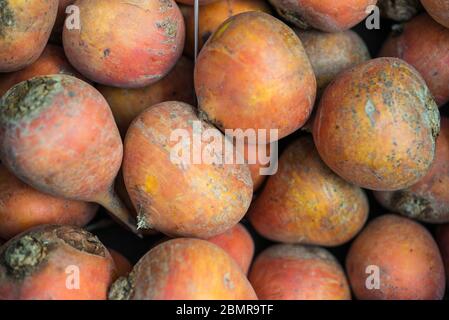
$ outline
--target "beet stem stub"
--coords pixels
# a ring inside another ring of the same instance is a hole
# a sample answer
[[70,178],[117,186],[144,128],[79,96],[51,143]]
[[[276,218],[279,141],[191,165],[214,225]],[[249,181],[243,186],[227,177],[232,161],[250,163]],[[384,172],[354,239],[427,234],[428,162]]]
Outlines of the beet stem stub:
[[28,235],[21,238],[14,243],[10,246],[8,248],[4,254],[4,262],[7,267],[12,274],[20,278],[25,276],[31,273],[41,262],[45,258],[46,254],[46,248],[42,242],[35,238]]
[[99,198],[96,202],[98,203],[108,210],[112,218],[119,222],[125,226],[131,231],[138,236],[142,238],[142,236],[139,232],[137,228],[137,222],[133,217],[128,209],[121,200],[115,193],[114,191],[110,191],[102,196],[99,196]]

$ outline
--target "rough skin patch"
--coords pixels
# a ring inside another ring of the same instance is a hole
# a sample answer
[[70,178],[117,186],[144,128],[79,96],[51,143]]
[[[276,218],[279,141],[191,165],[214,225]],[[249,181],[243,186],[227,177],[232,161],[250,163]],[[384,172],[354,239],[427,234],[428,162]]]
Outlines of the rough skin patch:
[[96,255],[103,257],[105,257],[105,251],[104,247],[101,243],[98,238],[90,233],[80,229],[75,229],[68,227],[62,227],[56,231],[56,236],[77,250]]
[[133,279],[131,275],[127,277],[121,277],[114,282],[111,287],[108,295],[108,299],[111,300],[129,300],[133,292],[133,286],[134,288]]
[[48,77],[38,77],[18,84],[5,94],[0,100],[0,119],[8,121],[26,120],[30,119],[45,107],[51,104],[50,102],[57,93],[63,90],[63,88],[60,81],[57,81]]
[[159,29],[163,29],[164,32],[167,37],[172,38],[176,38],[178,29],[177,22],[169,18],[167,18],[161,22],[157,22],[156,25]]
[[15,21],[14,14],[12,10],[10,8],[8,4],[8,0],[0,0],[0,36],[4,36],[5,34],[5,29],[14,25]]
[[7,248],[2,258],[2,262],[7,268],[11,275],[17,278],[23,278],[32,273],[46,257],[47,249],[44,243],[33,237],[28,235],[19,239]]

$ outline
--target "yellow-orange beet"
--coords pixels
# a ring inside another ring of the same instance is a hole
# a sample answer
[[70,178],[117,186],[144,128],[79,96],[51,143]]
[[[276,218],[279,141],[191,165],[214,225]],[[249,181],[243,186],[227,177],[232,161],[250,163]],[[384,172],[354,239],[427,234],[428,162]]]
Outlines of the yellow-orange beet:
[[270,176],[262,192],[253,203],[248,215],[250,221],[257,231],[266,238],[276,241],[288,243],[299,243],[329,246],[335,246],[345,243],[355,236],[363,226],[368,216],[368,203],[364,192],[359,188],[346,182],[331,171],[320,159],[311,139],[303,137],[289,146],[280,157],[278,171],[274,176]]
[[101,84],[120,87],[133,88],[146,86],[159,80],[168,73],[180,57],[183,50],[185,34],[185,28],[182,15],[176,3],[172,0],[134,0],[130,2],[118,0],[78,0],[74,3],[80,10],[80,28],[73,28],[69,29],[65,26],[63,32],[63,41],[65,52],[69,61],[81,74],[94,81]]
[[430,223],[442,223],[449,222],[449,120],[446,118],[441,118],[441,131],[436,142],[436,149],[435,158],[428,173],[421,179],[417,183],[406,189],[390,192],[375,192],[374,194],[377,200],[385,207],[393,212],[402,214],[411,218]]
[[371,6],[376,4],[377,0],[288,0],[269,0],[271,4],[275,7],[279,15],[288,21],[303,29],[312,27],[327,32],[336,32],[346,30],[351,28],[363,20],[372,11],[366,10]]
[[447,28],[449,28],[449,1],[447,0],[421,0],[422,5],[423,5],[426,10],[432,17],[434,19],[441,24]]
[[109,253],[97,237],[79,228],[67,226],[45,225],[30,230],[12,239],[0,248],[0,300],[105,300],[107,296],[107,291],[113,280],[115,272],[114,263]]
[[370,55],[366,46],[362,39],[354,32],[350,30],[345,32],[329,33],[312,30],[308,31],[302,31],[297,28],[296,32],[302,42],[313,68],[317,81],[318,91],[322,92],[327,86],[337,75],[343,71],[370,59]]
[[166,101],[179,101],[194,105],[193,68],[193,62],[187,58],[181,57],[173,69],[165,77],[153,84],[142,88],[130,89],[125,89],[99,85],[97,88],[107,100],[111,108],[120,131],[124,137],[131,122],[145,109],[155,104]]
[[108,104],[100,93],[88,84],[72,76],[60,75],[41,76],[19,83],[9,90],[0,100],[0,160],[17,177],[39,191],[59,197],[81,201],[95,202],[104,206],[118,219],[132,230],[136,229],[135,223],[126,208],[114,194],[113,184],[122,161],[123,147],[119,132]]
[[[198,118],[193,107],[184,103],[174,101],[157,104],[147,109],[134,120],[127,133],[125,140],[125,149],[123,165],[123,176],[128,193],[138,214],[138,224],[141,229],[151,228],[172,236],[186,236],[208,238],[224,232],[239,222],[248,209],[252,196],[252,182],[248,167],[244,164],[225,164],[225,158],[234,148],[231,142],[223,136],[221,132],[209,124]],[[217,144],[211,144],[211,137]]]
[[58,6],[58,0],[32,0],[26,1],[4,0],[0,0],[0,72],[10,72],[19,70],[31,64],[39,57],[48,41],[50,34],[56,18]]
[[238,265],[225,251],[210,242],[196,239],[181,238],[167,241],[150,250],[136,265],[128,277],[119,279],[113,284],[109,293],[109,298],[119,300],[246,300],[258,299],[253,289]]
[[207,240],[222,248],[225,251],[235,260],[245,274],[247,274],[253,258],[254,252],[254,242],[251,236],[247,230],[243,225],[239,223],[235,226],[224,233],[218,235],[208,239]]
[[370,222],[353,243],[346,259],[346,270],[355,296],[359,299],[403,300],[408,299],[419,300],[442,299],[445,288],[445,277],[443,263],[437,245],[428,231],[419,224],[409,219],[394,215],[384,215]]
[[[202,6],[199,11],[198,50],[200,50],[215,30],[227,19],[232,16],[243,12],[252,11],[260,11],[270,14],[271,10],[267,3],[263,0],[220,0]],[[194,27],[194,9],[190,5],[180,9],[182,10],[184,16],[186,25],[186,41],[184,49],[185,54],[192,57],[194,53],[194,36],[195,32]]]
[[256,259],[252,267],[249,275],[249,279],[260,300],[347,300],[351,299],[350,289],[346,277],[342,268],[338,262],[331,253],[324,249],[317,247],[310,247],[298,245],[288,245],[284,244],[271,246],[260,254]]
[[326,89],[321,99],[314,122],[313,135],[318,152],[325,163],[335,172],[349,182],[367,189],[389,191],[407,188],[421,179],[429,170],[434,158],[435,141],[439,131],[440,120],[438,108],[423,79],[415,69],[404,61],[394,58],[377,58],[361,64],[340,74]]
[[[307,120],[312,110],[316,92],[316,80],[311,66],[300,40],[288,26],[266,13],[253,11],[238,14],[225,21],[214,33],[200,52],[195,69],[195,85],[199,106],[204,116],[221,129],[271,129],[278,130],[278,139],[288,135],[301,127]],[[270,135],[269,142],[277,140]]]
[[444,27],[437,23],[425,13],[406,23],[398,30],[393,31],[385,43],[380,53],[380,56],[388,56],[401,58],[416,68],[423,77],[427,84],[438,105],[442,106],[449,101],[449,29]]
[[49,44],[47,45],[42,54],[34,63],[18,71],[12,73],[0,74],[0,97],[6,93],[10,88],[19,83],[37,76],[57,74],[66,74],[75,76],[82,79],[84,78],[70,65],[65,56],[63,49],[57,46]]
[[0,165],[0,237],[4,239],[9,239],[21,232],[36,226],[44,224],[49,224],[72,225],[81,227],[87,224],[94,216],[99,206],[95,204],[78,201],[73,201],[54,197],[35,190],[18,179],[2,165]]

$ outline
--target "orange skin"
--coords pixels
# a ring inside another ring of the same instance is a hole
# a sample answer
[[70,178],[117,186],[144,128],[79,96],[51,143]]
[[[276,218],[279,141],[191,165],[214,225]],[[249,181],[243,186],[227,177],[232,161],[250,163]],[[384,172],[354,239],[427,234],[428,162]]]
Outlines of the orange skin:
[[58,0],[32,0],[26,1],[6,0],[2,0],[0,6],[1,10],[0,27],[0,72],[11,72],[19,70],[33,63],[39,57],[48,41],[57,14]]
[[446,274],[447,285],[449,286],[449,224],[444,224],[446,225],[439,226],[436,233],[436,237],[442,256],[445,268]]
[[0,165],[0,237],[4,239],[9,239],[18,234],[32,227],[44,224],[51,224],[72,225],[81,227],[87,224],[94,216],[98,208],[95,204],[53,197],[35,190],[22,182],[12,174],[2,165]]
[[0,75],[0,97],[6,93],[11,87],[23,81],[28,80],[36,76],[58,74],[65,74],[72,75],[84,80],[82,76],[70,65],[65,56],[63,49],[57,46],[48,44],[42,54],[34,63],[19,71]]
[[380,53],[380,56],[389,56],[401,58],[416,68],[423,77],[427,84],[437,103],[441,108],[449,99],[449,30],[437,23],[427,14],[422,14],[404,25],[403,30],[400,34],[394,33],[387,39]]
[[149,1],[135,0],[130,3],[118,0],[77,0],[74,4],[80,8],[81,29],[70,30],[64,26],[63,35],[63,41],[65,52],[69,61],[77,70],[88,78],[98,83],[111,86],[130,88],[144,87],[161,79],[170,71],[182,54],[184,43],[185,29],[182,15],[174,0],[153,0]]
[[[65,226],[45,225],[33,229],[14,238],[0,248],[0,255],[2,259],[0,265],[0,299],[5,300],[105,300],[107,296],[107,291],[112,282],[115,271],[114,263],[107,250],[96,237],[81,229],[75,227]],[[28,260],[16,261],[6,258],[18,252],[25,255]],[[70,278],[79,275],[79,289],[71,289],[67,284],[75,285]],[[28,266],[31,260],[37,254],[36,265]],[[17,242],[27,245],[23,248],[17,246]],[[39,251],[24,251],[29,247]],[[73,267],[79,267],[79,273],[74,272]],[[43,251],[43,255],[38,255]]]
[[243,225],[239,223],[235,226],[224,233],[208,239],[208,241],[213,243],[221,248],[229,254],[238,264],[245,274],[247,274],[254,255],[254,241],[251,236],[247,230]]
[[426,10],[432,17],[434,19],[441,24],[447,28],[449,28],[449,1],[447,0],[421,0],[422,5],[424,6]]
[[[207,241],[196,239],[181,238],[163,242],[144,255],[134,268],[127,279],[120,279],[110,288],[109,299],[150,300],[257,300],[256,295],[245,275],[235,261],[221,248]],[[128,294],[122,291],[120,285],[125,281],[129,290]]]
[[[255,145],[245,143],[245,150],[244,156],[248,164],[253,182],[253,190],[256,191],[260,188],[266,179],[268,175],[262,175],[260,169],[269,167],[270,163],[264,164],[260,161],[259,154],[254,162],[249,160],[249,152],[254,152],[255,155],[259,152],[258,148],[262,145],[257,144]],[[263,145],[266,149],[264,156],[268,157],[270,156],[271,144]]]
[[367,17],[366,9],[371,5],[375,5],[377,0],[289,0],[269,0],[271,4],[275,7],[279,15],[288,21],[301,28],[305,29],[310,27],[328,32],[337,32],[346,30],[351,28]]
[[120,253],[115,250],[108,248],[108,250],[114,262],[116,270],[116,275],[114,280],[120,277],[126,277],[131,271],[133,267],[129,260]]
[[2,163],[21,180],[40,191],[55,196],[75,200],[100,203],[131,229],[135,227],[127,211],[114,194],[112,186],[121,164],[123,152],[122,142],[110,108],[101,94],[88,84],[74,77],[66,75],[53,75],[37,77],[17,85],[0,100],[0,139],[1,143],[0,156]]
[[343,270],[336,259],[327,250],[317,247],[309,247],[297,245],[293,245],[281,244],[272,246],[261,253],[256,259],[252,267],[249,275],[249,279],[260,300],[351,300],[350,289]]
[[[396,300],[439,300],[443,298],[445,287],[445,278],[443,262],[436,243],[429,232],[419,224],[409,219],[395,215],[384,215],[370,222],[353,243],[346,259],[346,268],[353,292],[358,299],[365,300],[369,299]],[[367,289],[366,284],[369,276],[374,274],[367,271],[369,266],[377,266],[379,270],[380,289]]]
[[332,80],[334,80],[339,73],[370,59],[370,55],[365,44],[358,34],[350,30],[345,32],[333,33],[327,33],[314,30],[304,31],[297,29],[295,31],[302,42],[313,68],[317,81],[318,91],[322,92]]
[[287,243],[298,243],[327,246],[335,246],[343,244],[355,236],[363,226],[368,216],[368,203],[364,192],[359,188],[348,183],[333,173],[320,159],[310,138],[303,137],[291,144],[280,157],[278,171],[274,176],[270,176],[262,192],[253,203],[248,215],[250,222],[261,235],[271,240]]
[[[271,9],[265,1],[261,0],[221,0],[205,5],[203,5],[199,11],[199,36],[198,51],[200,51],[204,44],[216,29],[227,19],[232,16],[243,12],[254,11],[259,11],[271,14]],[[186,41],[184,49],[184,54],[193,57],[194,51],[194,11],[192,6],[186,6],[180,9],[183,13],[186,25]]]
[[[202,133],[206,130],[224,138],[218,130],[198,118],[192,106],[180,102],[164,102],[148,108],[135,119],[128,130],[125,140],[125,152],[123,164],[123,176],[128,193],[138,214],[139,229],[151,228],[172,236],[208,238],[224,232],[239,222],[247,211],[252,197],[252,182],[248,167],[244,164],[210,164],[204,161],[194,162],[193,155],[196,150],[190,151],[191,155],[187,163],[176,163],[170,156],[180,149],[176,147],[185,139],[178,138],[171,140],[171,135],[176,129],[186,130],[189,140],[193,141],[193,121],[198,121],[202,128]],[[202,136],[201,155],[210,154],[207,150],[210,140]],[[229,150],[233,150],[233,144],[228,140],[221,154],[217,149],[216,154],[222,156]]]
[[316,146],[323,161],[335,172],[349,182],[364,188],[382,191],[391,191],[407,188],[421,179],[429,170],[434,158],[435,141],[439,131],[439,111],[424,81],[415,69],[403,61],[395,58],[379,58],[368,61],[342,73],[326,89],[319,104],[314,122],[313,135]]
[[145,109],[155,104],[166,101],[180,101],[194,105],[193,70],[193,62],[185,57],[181,57],[169,74],[159,81],[143,88],[133,89],[129,89],[117,88],[99,85],[97,88],[107,100],[111,108],[120,131],[124,137],[131,122]]
[[414,185],[406,189],[392,192],[375,192],[374,194],[377,200],[386,208],[394,212],[400,213],[411,218],[430,223],[444,223],[449,222],[449,191],[447,187],[449,183],[449,120],[446,118],[441,118],[441,132],[437,139],[435,158],[428,173]]
[[[246,12],[234,16],[225,21],[214,33],[200,52],[195,69],[195,87],[200,108],[210,121],[221,129],[277,129],[279,139],[286,136],[300,128],[307,120],[312,110],[316,92],[316,80],[311,66],[300,40],[290,28],[272,16],[261,12]],[[270,135],[268,142],[275,142],[274,138]]]

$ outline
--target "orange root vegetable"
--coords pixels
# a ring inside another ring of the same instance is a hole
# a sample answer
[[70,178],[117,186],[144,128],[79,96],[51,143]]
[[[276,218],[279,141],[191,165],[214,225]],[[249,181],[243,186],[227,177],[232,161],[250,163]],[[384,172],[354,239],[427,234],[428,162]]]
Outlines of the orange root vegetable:
[[113,260],[105,247],[95,236],[79,228],[67,226],[44,225],[33,229],[14,238],[0,248],[0,300],[106,300],[108,289],[112,282],[115,271]]
[[349,285],[342,268],[336,259],[327,250],[317,247],[310,247],[298,245],[289,245],[284,244],[271,246],[260,254],[256,259],[252,267],[249,275],[249,279],[260,300],[350,300],[351,297]]
[[220,247],[230,255],[238,264],[245,274],[247,274],[253,258],[254,254],[254,241],[251,236],[247,230],[243,225],[239,223],[235,226],[224,233],[208,239],[209,242],[211,242]]
[[[316,80],[311,66],[300,40],[290,28],[275,18],[263,12],[246,12],[234,16],[225,21],[214,33],[200,52],[195,69],[195,87],[202,115],[221,129],[250,129],[277,130],[279,139],[286,136],[300,128],[307,120],[311,113],[315,99],[316,89]],[[277,140],[270,133],[269,142]]]
[[132,230],[135,230],[135,224],[127,209],[116,196],[112,186],[122,161],[123,147],[119,132],[108,104],[98,91],[88,84],[74,77],[66,75],[38,76],[28,81],[19,83],[7,92],[0,101],[0,158],[3,164],[20,179],[39,191],[67,199],[100,203],[118,219]]
[[286,20],[303,29],[314,28],[328,32],[337,32],[346,30],[351,28],[367,17],[370,12],[366,9],[377,3],[377,0],[288,0],[269,0],[271,4],[275,7],[279,15]]
[[374,194],[377,200],[386,208],[393,212],[402,214],[410,218],[430,223],[444,223],[449,222],[449,191],[448,187],[449,181],[449,120],[446,118],[441,118],[441,131],[436,142],[436,149],[435,158],[430,169],[426,175],[414,185],[406,189],[390,192],[375,192]]
[[184,44],[185,32],[183,17],[176,3],[172,0],[134,0],[130,2],[115,0],[76,0],[75,5],[79,8],[81,28],[68,29],[64,26],[63,35],[63,41],[65,52],[69,61],[81,74],[98,83],[111,86],[131,88],[143,87],[152,84],[165,76],[175,64],[182,54]]
[[[203,46],[215,30],[227,19],[234,15],[245,12],[252,11],[260,11],[270,14],[271,10],[268,4],[263,0],[219,0],[201,7],[199,11],[199,24],[198,51],[200,51]],[[193,57],[194,51],[194,36],[195,32],[194,27],[194,10],[192,6],[184,6],[181,10],[184,16],[186,25],[186,41],[184,49],[184,54]]]
[[58,5],[58,0],[36,0],[22,1],[0,0],[0,72],[10,72],[19,70],[31,64],[39,57],[48,41],[56,17]]
[[447,286],[449,286],[449,224],[447,224],[439,227],[437,230],[436,238],[442,255],[443,260],[446,273]]
[[65,57],[63,49],[57,46],[49,44],[46,47],[41,56],[32,64],[19,71],[0,75],[0,97],[6,93],[10,88],[19,83],[37,76],[59,74],[66,74],[75,76],[83,80],[83,78],[69,63]]
[[87,224],[94,216],[99,206],[95,204],[78,201],[73,201],[54,197],[37,191],[25,184],[8,171],[3,165],[0,165],[0,237],[4,239],[9,239],[18,234],[38,225],[47,224],[72,225],[81,227]]
[[449,29],[444,27],[437,23],[431,18],[427,14],[423,14],[404,24],[401,30],[395,30],[386,41],[380,53],[380,56],[389,56],[401,58],[416,68],[423,77],[427,84],[438,105],[442,106],[449,101]]
[[415,69],[404,61],[394,58],[379,58],[368,61],[342,73],[326,89],[319,104],[314,122],[313,135],[318,152],[325,163],[335,172],[349,182],[367,189],[383,191],[391,191],[407,188],[420,180],[429,170],[434,158],[435,141],[439,131],[440,118],[438,108],[423,79]]
[[373,299],[396,300],[410,299],[418,300],[443,299],[445,284],[445,277],[443,263],[437,245],[428,231],[419,224],[409,219],[394,215],[384,215],[372,221],[354,241],[346,258],[346,268],[353,292],[358,299]]
[[250,300],[257,299],[253,289],[238,265],[225,251],[210,242],[196,239],[181,238],[167,241],[150,250],[136,265],[128,277],[119,278],[112,286],[109,293],[109,298],[115,300],[242,300]]
[[314,147],[312,140],[304,137],[291,144],[280,157],[278,171],[274,176],[270,176],[262,192],[253,203],[248,215],[250,221],[256,230],[263,236],[272,240],[287,243],[299,243],[328,246],[335,246],[343,244],[355,236],[363,226],[368,216],[368,202],[365,194],[361,189],[346,182],[331,171],[321,160]]
[[108,250],[114,262],[116,270],[116,275],[114,280],[115,280],[120,277],[126,277],[131,271],[133,267],[129,260],[120,253],[115,250],[108,248]]
[[[224,232],[238,223],[247,211],[252,197],[252,183],[249,168],[244,164],[228,164],[223,160],[234,147],[217,129],[198,118],[193,107],[181,102],[164,102],[148,108],[135,119],[128,130],[125,141],[125,151],[123,165],[123,176],[128,193],[138,214],[138,225],[140,229],[151,228],[172,236],[208,238]],[[180,130],[182,135],[177,136]],[[213,137],[214,143],[209,140]],[[201,159],[195,159],[198,155]]]
[[422,6],[420,0],[379,0],[378,3],[381,13],[383,17],[397,21],[407,21],[412,18],[422,10]]
[[422,5],[423,5],[426,10],[432,17],[434,19],[441,24],[447,28],[449,28],[449,1],[445,0],[421,0]]
[[317,80],[318,92],[322,92],[332,80],[334,80],[339,73],[370,59],[370,55],[365,44],[358,34],[350,30],[345,32],[333,33],[329,33],[312,30],[308,31],[302,31],[297,28],[296,32],[303,44],[313,68]]
[[157,82],[144,88],[130,89],[117,88],[99,85],[97,88],[107,100],[111,108],[120,131],[124,137],[131,122],[145,109],[155,104],[166,101],[179,101],[194,105],[193,68],[193,62],[187,58],[181,57],[169,74]]

